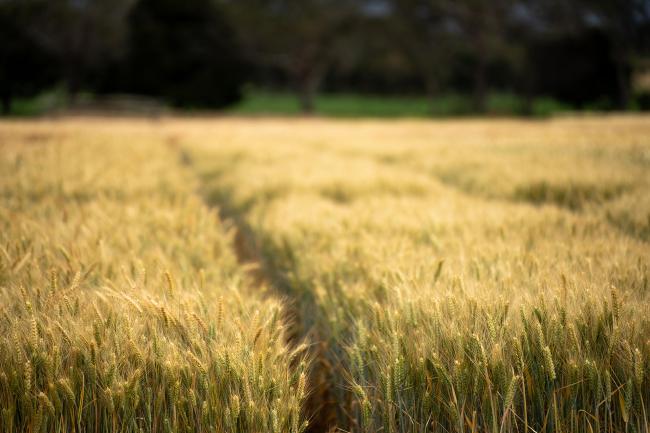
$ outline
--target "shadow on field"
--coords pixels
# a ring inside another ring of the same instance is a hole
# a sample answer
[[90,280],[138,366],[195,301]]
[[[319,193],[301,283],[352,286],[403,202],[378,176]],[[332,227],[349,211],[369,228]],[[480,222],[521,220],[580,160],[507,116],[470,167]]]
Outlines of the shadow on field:
[[[310,392],[307,398],[305,412],[309,423],[306,433],[320,433],[337,431],[336,423],[337,415],[341,405],[337,402],[332,389],[334,367],[326,356],[327,344],[320,336],[317,329],[307,326],[303,317],[314,304],[309,291],[300,291],[302,298],[296,299],[296,291],[292,290],[287,273],[290,269],[285,269],[273,258],[275,250],[269,247],[265,241],[257,236],[242,216],[256,203],[248,202],[239,207],[233,206],[232,193],[226,189],[214,189],[208,192],[202,187],[199,193],[207,205],[217,209],[221,220],[231,222],[234,230],[233,246],[238,260],[247,271],[256,286],[270,288],[270,296],[280,297],[284,302],[286,314],[284,321],[288,330],[288,344],[294,348],[307,343],[311,364],[308,388]],[[194,162],[191,155],[182,149],[177,141],[167,143],[179,153],[179,159],[183,165],[191,167]],[[217,183],[224,171],[218,169],[200,176],[201,185]]]

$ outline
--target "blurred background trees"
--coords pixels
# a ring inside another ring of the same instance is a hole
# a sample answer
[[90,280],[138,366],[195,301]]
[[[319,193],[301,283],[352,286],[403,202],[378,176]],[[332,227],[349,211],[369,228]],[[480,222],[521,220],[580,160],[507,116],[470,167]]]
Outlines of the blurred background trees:
[[10,113],[13,99],[17,97],[30,97],[55,84],[58,76],[56,69],[56,60],[53,55],[38,44],[28,29],[28,21],[34,13],[30,6],[12,2],[13,3],[0,3],[0,97],[2,104],[2,114]]
[[8,113],[13,99],[32,96],[58,86],[73,106],[80,95],[125,94],[147,95],[175,106],[219,108],[238,101],[245,87],[294,93],[303,113],[313,112],[317,94],[425,95],[432,107],[447,95],[456,95],[467,103],[467,113],[489,113],[490,94],[511,94],[521,102],[517,112],[530,113],[536,97],[552,98],[574,108],[623,109],[647,107],[650,48],[650,0],[182,0],[0,0],[0,93],[3,110]]
[[201,106],[210,107],[221,107],[235,102],[241,97],[240,88],[246,76],[246,68],[238,47],[234,32],[212,0],[139,0],[129,15],[129,43],[125,66],[124,88],[131,92],[151,96],[160,96],[176,106],[183,107]]
[[267,69],[276,70],[279,74],[298,95],[302,111],[307,113],[313,110],[313,99],[336,56],[338,49],[342,48],[339,43],[346,36],[353,22],[355,10],[353,0],[224,0],[222,4],[229,14],[238,31],[238,36],[244,47],[244,54],[251,64],[261,71]]

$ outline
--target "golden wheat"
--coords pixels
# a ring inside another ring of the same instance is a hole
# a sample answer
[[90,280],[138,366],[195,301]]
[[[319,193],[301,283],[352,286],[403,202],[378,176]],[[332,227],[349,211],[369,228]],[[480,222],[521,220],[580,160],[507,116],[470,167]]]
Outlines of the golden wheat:
[[[162,119],[158,120],[76,119],[0,123],[0,399],[2,430],[10,432],[193,432],[324,431],[335,426],[353,432],[649,432],[647,405],[650,400],[650,267],[650,123],[645,116],[563,118],[540,122],[507,120],[419,121],[355,121],[260,119]],[[236,227],[223,223],[205,204],[219,207]],[[261,259],[261,269],[240,262]]]
[[186,147],[203,179],[205,196],[232,214],[260,245],[266,268],[289,295],[298,299],[303,331],[327,340],[329,364],[335,366],[329,385],[339,404],[338,423],[344,429],[358,431],[546,431],[649,431],[647,418],[650,318],[648,291],[650,156],[650,125],[645,117],[559,119],[546,122],[501,121],[393,122],[307,120],[287,128],[284,120],[257,121],[253,132],[244,121],[225,121],[214,128],[203,123],[167,125],[170,130],[186,132]]
[[[177,154],[164,145],[165,139],[147,125],[72,122],[1,124],[0,183],[3,205],[0,211],[0,304],[4,309],[0,322],[0,371],[4,372],[0,386],[1,430],[8,432],[171,432],[258,431],[277,426],[284,431],[295,431],[295,419],[301,417],[302,396],[294,395],[295,375],[303,374],[306,363],[291,364],[286,339],[283,307],[276,299],[259,297],[233,252],[232,235],[192,191],[197,184],[180,163]],[[265,324],[253,330],[247,328],[253,316]],[[233,405],[246,395],[249,406]],[[292,396],[295,404],[276,397],[280,395]],[[231,409],[232,419],[223,418],[226,410]]]

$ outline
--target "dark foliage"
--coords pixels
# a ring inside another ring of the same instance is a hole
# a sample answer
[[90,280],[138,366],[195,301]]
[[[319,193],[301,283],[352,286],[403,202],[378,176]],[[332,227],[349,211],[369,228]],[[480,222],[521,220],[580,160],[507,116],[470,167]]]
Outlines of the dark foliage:
[[[553,38],[534,43],[530,50],[533,66],[531,70],[535,71],[535,87],[537,92],[572,104],[578,107],[582,107],[590,103],[614,101],[617,97],[617,87],[616,66],[610,54],[609,42],[603,32],[595,29],[579,34]],[[627,70],[628,79],[631,71]]]
[[25,21],[32,13],[29,6],[14,2],[0,3],[0,95],[2,102],[2,112],[6,114],[10,111],[12,100],[17,97],[27,97],[32,96],[53,85],[57,78],[58,67],[54,57],[47,52],[31,35]]
[[129,18],[129,51],[126,64],[129,90],[143,95],[162,96],[175,106],[192,107],[222,107],[240,99],[240,88],[247,70],[240,56],[232,30],[211,0],[141,0],[132,11]]
[[4,111],[8,111],[13,98],[34,95],[56,83],[63,85],[73,106],[80,91],[95,94],[132,93],[165,101],[175,106],[221,108],[239,100],[243,82],[267,88],[293,89],[305,113],[314,109],[314,97],[319,91],[382,94],[428,94],[434,108],[442,94],[462,94],[471,101],[471,111],[486,112],[489,92],[516,93],[521,99],[521,113],[530,113],[535,97],[552,97],[577,108],[621,109],[649,107],[648,91],[631,79],[650,69],[650,42],[650,0],[566,0],[209,0],[0,0],[0,92]]

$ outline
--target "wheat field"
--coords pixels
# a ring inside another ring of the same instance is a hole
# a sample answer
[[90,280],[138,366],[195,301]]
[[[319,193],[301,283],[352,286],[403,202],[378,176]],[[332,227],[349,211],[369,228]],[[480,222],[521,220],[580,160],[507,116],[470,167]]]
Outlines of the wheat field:
[[179,162],[177,152],[152,126],[126,122],[85,121],[2,125],[0,243],[2,258],[0,269],[0,396],[3,432],[177,432],[238,431],[301,432],[304,428],[300,407],[304,398],[306,362],[302,348],[287,346],[283,303],[253,286],[245,268],[239,264],[233,249],[233,229],[220,222],[214,210],[210,210],[195,192],[197,180]]
[[507,120],[392,121],[260,118],[65,119],[0,123],[0,397],[3,432],[532,432],[649,432],[650,424],[650,119],[643,116],[587,116],[539,121]]

